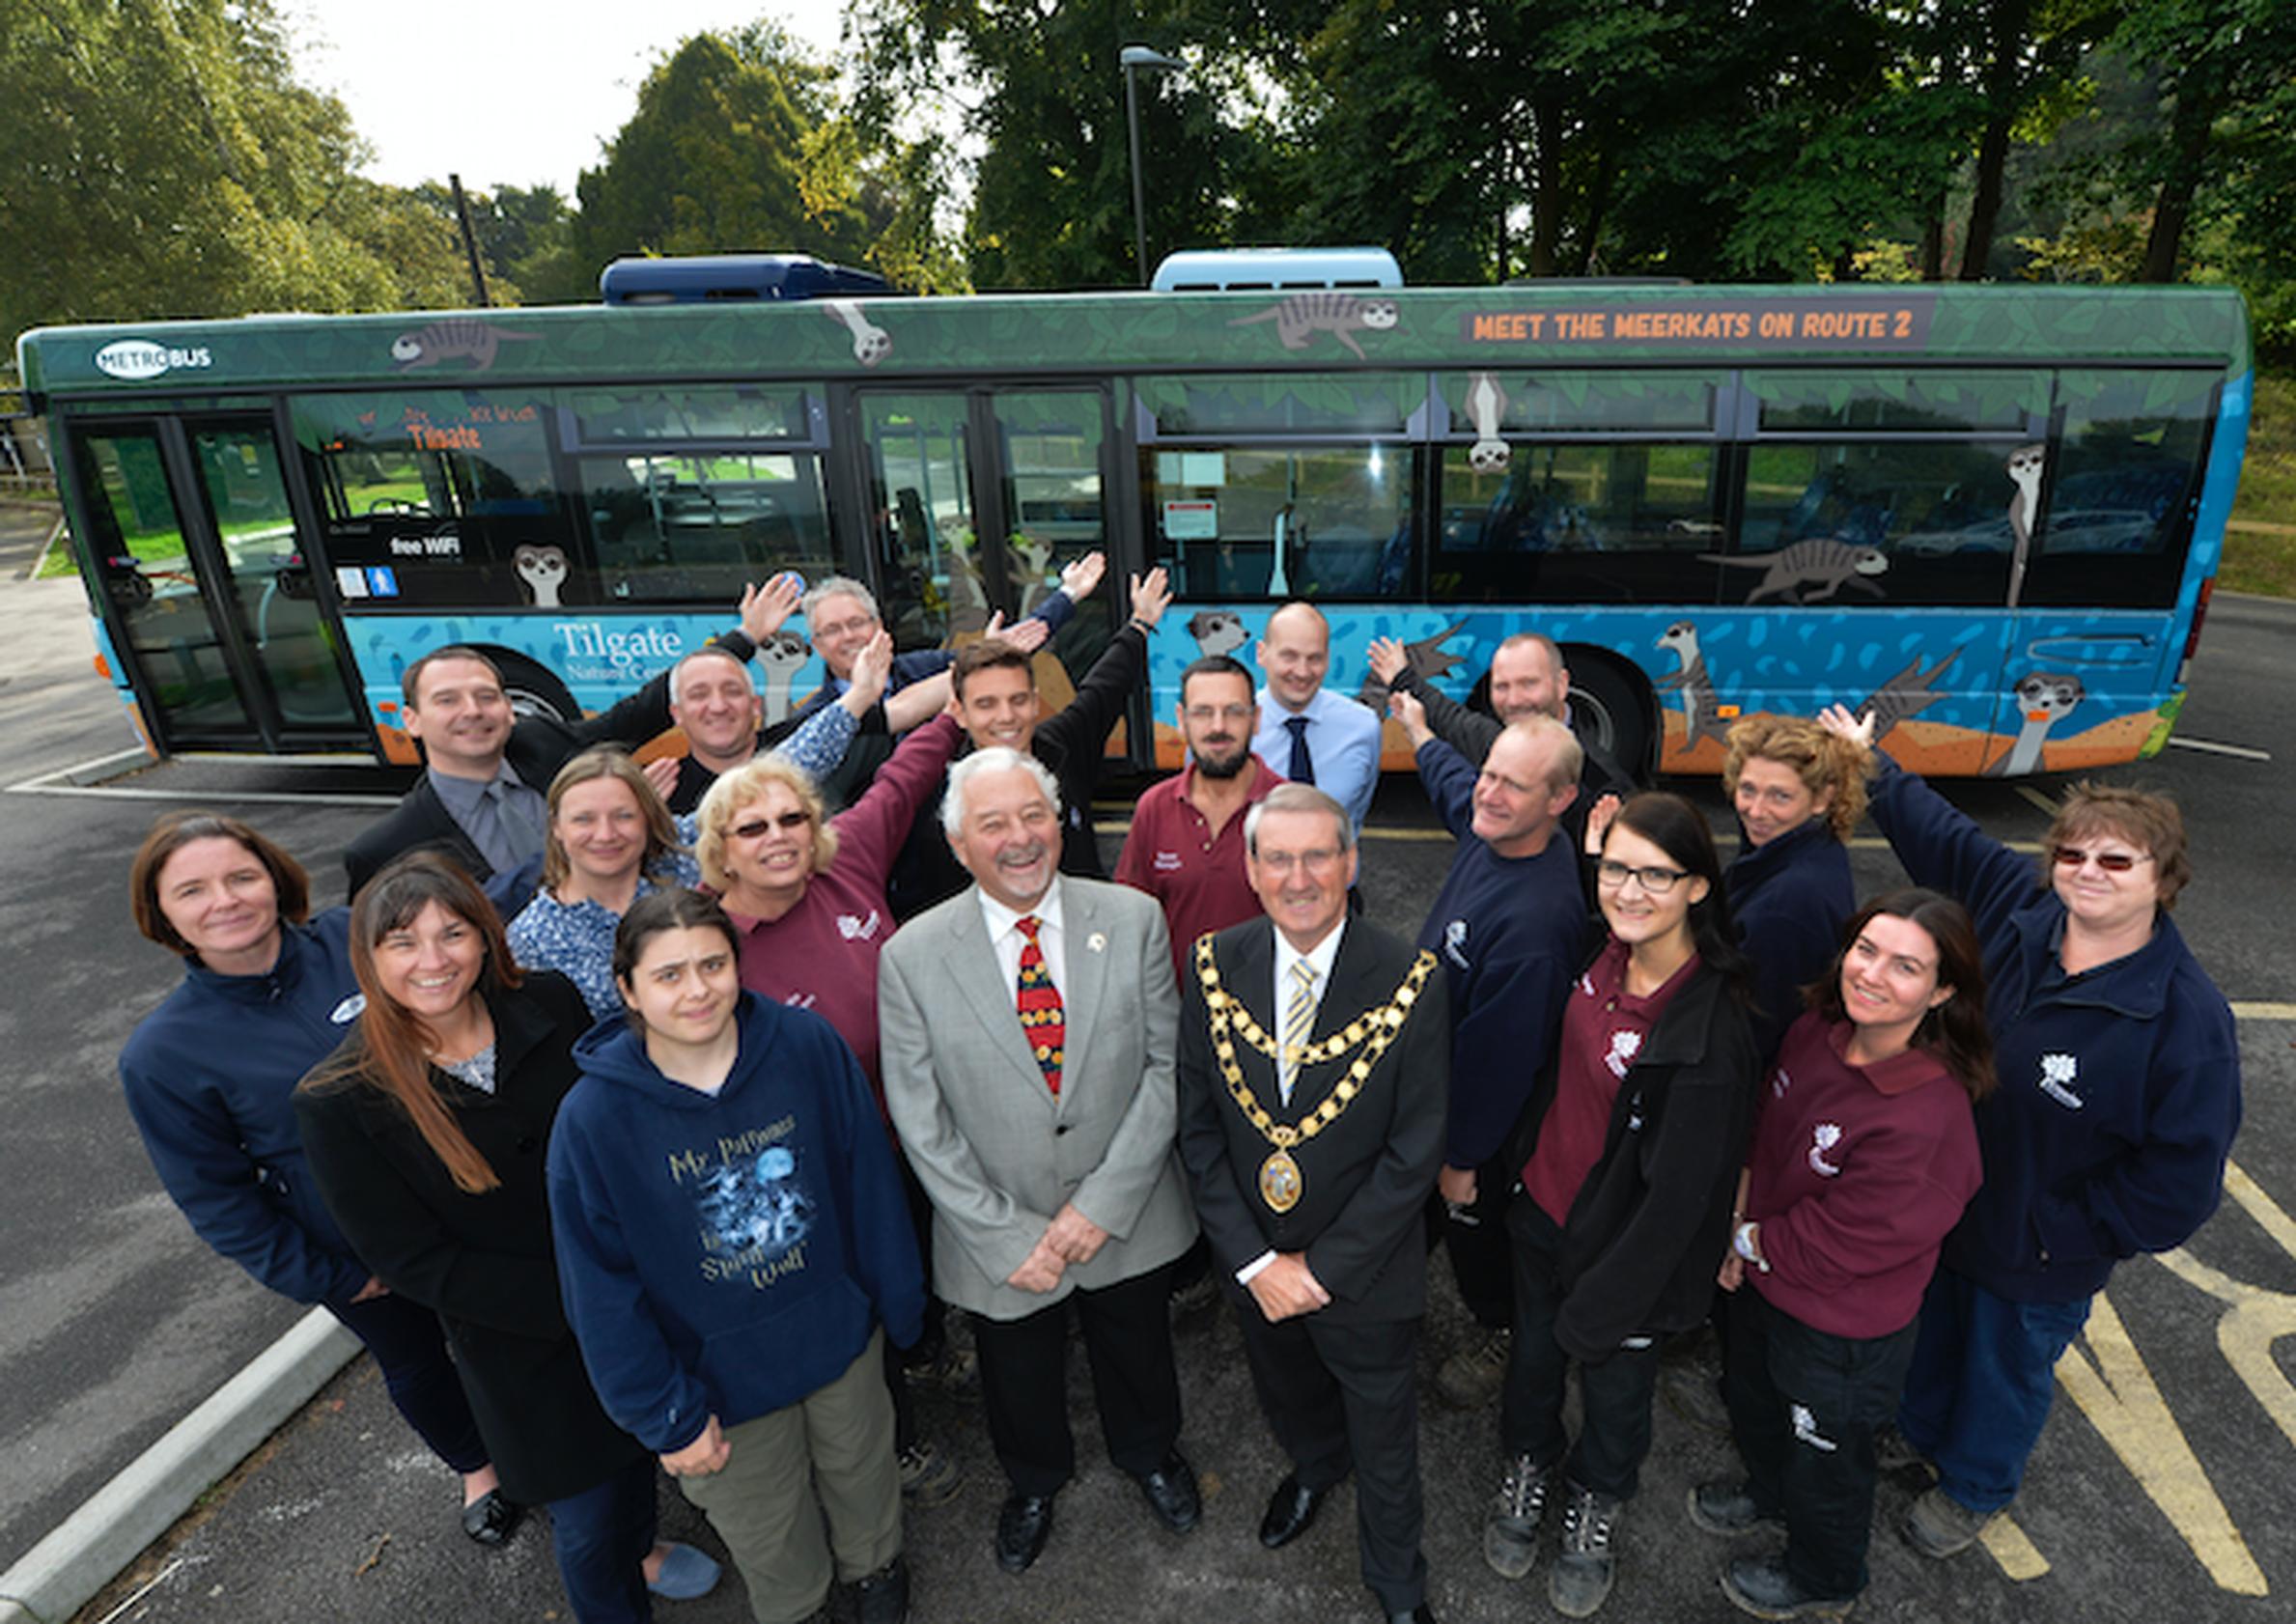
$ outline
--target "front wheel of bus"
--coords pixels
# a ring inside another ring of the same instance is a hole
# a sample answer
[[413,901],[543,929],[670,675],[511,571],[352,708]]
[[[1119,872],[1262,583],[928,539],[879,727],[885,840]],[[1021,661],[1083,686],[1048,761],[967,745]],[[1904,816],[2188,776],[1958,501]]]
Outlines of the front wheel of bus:
[[1638,691],[1638,685],[1607,659],[1582,655],[1571,662],[1567,702],[1574,732],[1602,750],[1640,784],[1649,776],[1649,714]]
[[541,716],[566,723],[580,721],[583,712],[564,683],[551,670],[529,658],[512,651],[494,649],[487,651],[501,672],[504,687],[515,714],[521,718]]

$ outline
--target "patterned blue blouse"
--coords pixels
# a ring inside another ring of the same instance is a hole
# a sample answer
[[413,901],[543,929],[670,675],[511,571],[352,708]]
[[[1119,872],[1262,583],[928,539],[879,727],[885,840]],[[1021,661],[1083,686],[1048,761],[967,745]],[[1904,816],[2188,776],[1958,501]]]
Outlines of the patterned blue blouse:
[[[553,969],[567,976],[581,994],[592,1014],[600,1019],[623,1012],[624,1004],[610,971],[620,914],[594,901],[561,903],[546,887],[537,887],[530,902],[508,927],[508,943],[517,962],[524,967]],[[672,854],[663,866],[667,879],[688,888],[700,884],[700,867],[690,852],[695,821],[689,816],[677,819],[680,837],[689,850]],[[635,895],[641,898],[658,888],[656,882],[641,876]]]

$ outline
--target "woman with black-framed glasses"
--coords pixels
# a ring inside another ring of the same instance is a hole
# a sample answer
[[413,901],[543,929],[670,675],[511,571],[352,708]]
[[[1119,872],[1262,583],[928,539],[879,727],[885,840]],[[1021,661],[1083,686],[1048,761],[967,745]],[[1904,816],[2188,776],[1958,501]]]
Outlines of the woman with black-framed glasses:
[[[1749,1012],[1746,965],[1734,939],[1718,856],[1702,813],[1677,796],[1648,793],[1590,815],[1597,896],[1610,935],[1566,999],[1557,1052],[1541,1075],[1507,1155],[1522,1183],[1506,1216],[1514,1267],[1514,1324],[1499,1417],[1506,1469],[1483,1535],[1486,1561],[1506,1579],[1522,1578],[1533,1566],[1547,1501],[1562,1498],[1560,1550],[1549,1572],[1549,1601],[1566,1616],[1586,1617],[1602,1606],[1614,1582],[1613,1531],[1649,1447],[1659,1341],[1706,1318],[1750,1127],[1759,1060]],[[1573,1360],[1580,1366],[1583,1424],[1575,1442],[1563,1429],[1565,1378]]]
[[[1976,918],[1984,958],[1999,1089],[1977,1114],[1985,1182],[1949,1238],[1927,1296],[1898,1423],[1906,1445],[1939,1471],[1939,1484],[1917,1500],[1903,1532],[1918,1551],[1940,1558],[1966,1549],[2015,1496],[2051,1405],[2056,1364],[2118,1259],[2180,1246],[2214,1211],[2241,1110],[2238,1051],[2229,1005],[2184,943],[2169,913],[2191,874],[2180,813],[2166,796],[2084,782],[2073,788],[2045,838],[2040,872],[1879,752],[1870,812],[1914,882],[1956,896]],[[1870,750],[1872,722],[1834,705],[1819,718],[1829,731]]]

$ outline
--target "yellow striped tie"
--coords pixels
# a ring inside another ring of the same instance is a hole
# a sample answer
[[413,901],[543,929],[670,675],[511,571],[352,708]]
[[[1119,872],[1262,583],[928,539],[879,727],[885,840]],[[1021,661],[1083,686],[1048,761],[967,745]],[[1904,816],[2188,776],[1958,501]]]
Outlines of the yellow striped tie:
[[1316,972],[1305,961],[1295,961],[1292,966],[1294,986],[1286,1007],[1282,1038],[1283,1055],[1281,1070],[1282,1091],[1286,1104],[1296,1084],[1299,1067],[1298,1053],[1307,1046],[1311,1033],[1316,1004],[1315,995]]

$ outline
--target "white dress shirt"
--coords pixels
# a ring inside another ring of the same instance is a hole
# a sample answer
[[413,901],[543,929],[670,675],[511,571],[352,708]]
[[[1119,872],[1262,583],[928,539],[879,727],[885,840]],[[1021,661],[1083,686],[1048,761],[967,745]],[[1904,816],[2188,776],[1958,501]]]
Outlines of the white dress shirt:
[[1317,786],[1346,808],[1353,831],[1359,832],[1378,783],[1382,743],[1382,718],[1362,704],[1321,686],[1302,711],[1290,711],[1264,686],[1258,692],[1259,724],[1252,741],[1252,751],[1276,773],[1290,775],[1292,736],[1284,723],[1296,715],[1307,718],[1306,741]]
[[[1346,925],[1345,917],[1307,954],[1299,953],[1280,930],[1274,930],[1273,1034],[1280,1051],[1285,1012],[1289,1005],[1294,965],[1304,962],[1315,976],[1312,995],[1316,1011],[1327,989]],[[1274,1260],[1276,1253],[1270,1248],[1235,1272],[1237,1283],[1246,1285]],[[1279,1056],[1276,1064],[1282,1104],[1288,1107],[1293,1090]]]
[[1035,907],[1025,910],[1015,910],[998,902],[983,887],[975,887],[1004,984],[1017,995],[1021,960],[1027,939],[1018,928],[1019,920],[1032,915],[1040,921],[1038,940],[1048,974],[1056,991],[1064,982],[1064,964],[1060,877],[1056,874],[1050,886]]

